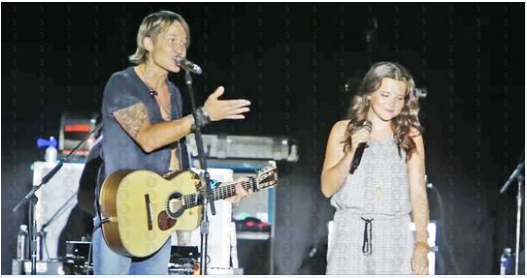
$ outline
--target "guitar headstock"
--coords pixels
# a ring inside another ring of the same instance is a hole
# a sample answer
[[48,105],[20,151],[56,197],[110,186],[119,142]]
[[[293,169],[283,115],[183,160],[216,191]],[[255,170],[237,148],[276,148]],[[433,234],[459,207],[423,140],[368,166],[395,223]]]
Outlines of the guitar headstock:
[[272,187],[278,184],[278,175],[277,168],[275,167],[267,167],[258,171],[256,176],[255,179],[256,183],[255,190],[257,191],[271,187]]

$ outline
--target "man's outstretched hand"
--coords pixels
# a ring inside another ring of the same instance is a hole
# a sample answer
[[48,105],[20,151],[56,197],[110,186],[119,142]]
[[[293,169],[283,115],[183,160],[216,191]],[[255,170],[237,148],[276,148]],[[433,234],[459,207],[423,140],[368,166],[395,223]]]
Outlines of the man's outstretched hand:
[[219,97],[223,95],[224,91],[224,87],[220,86],[207,98],[203,107],[209,116],[211,121],[220,121],[226,119],[244,119],[245,117],[243,114],[250,111],[249,106],[251,104],[250,101],[244,99],[226,100],[220,100]]

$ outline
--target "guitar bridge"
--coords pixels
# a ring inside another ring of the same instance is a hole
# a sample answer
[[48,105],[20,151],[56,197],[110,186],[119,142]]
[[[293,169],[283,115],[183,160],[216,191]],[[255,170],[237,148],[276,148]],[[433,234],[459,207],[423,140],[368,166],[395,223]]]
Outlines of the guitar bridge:
[[152,219],[151,210],[149,194],[145,194],[145,203],[146,207],[147,219],[148,230],[152,230],[153,228]]

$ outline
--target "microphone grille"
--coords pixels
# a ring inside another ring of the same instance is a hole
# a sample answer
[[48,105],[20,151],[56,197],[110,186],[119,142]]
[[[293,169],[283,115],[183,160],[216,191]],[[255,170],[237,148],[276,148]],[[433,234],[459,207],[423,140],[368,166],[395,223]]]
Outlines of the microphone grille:
[[176,56],[173,60],[175,61],[176,65],[180,66],[183,61],[184,58],[180,56]]

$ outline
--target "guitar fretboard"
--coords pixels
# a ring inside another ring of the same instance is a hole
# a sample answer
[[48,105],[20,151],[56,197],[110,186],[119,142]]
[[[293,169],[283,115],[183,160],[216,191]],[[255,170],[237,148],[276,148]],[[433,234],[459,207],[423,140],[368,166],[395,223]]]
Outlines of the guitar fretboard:
[[[237,182],[229,182],[211,190],[212,194],[213,200],[225,199],[236,195],[236,184],[240,183],[244,189],[248,190],[249,189],[254,188],[255,184],[255,179],[251,177],[249,181]],[[191,208],[203,204],[204,191],[206,188],[204,185],[199,192],[183,196],[184,198],[185,208]]]

